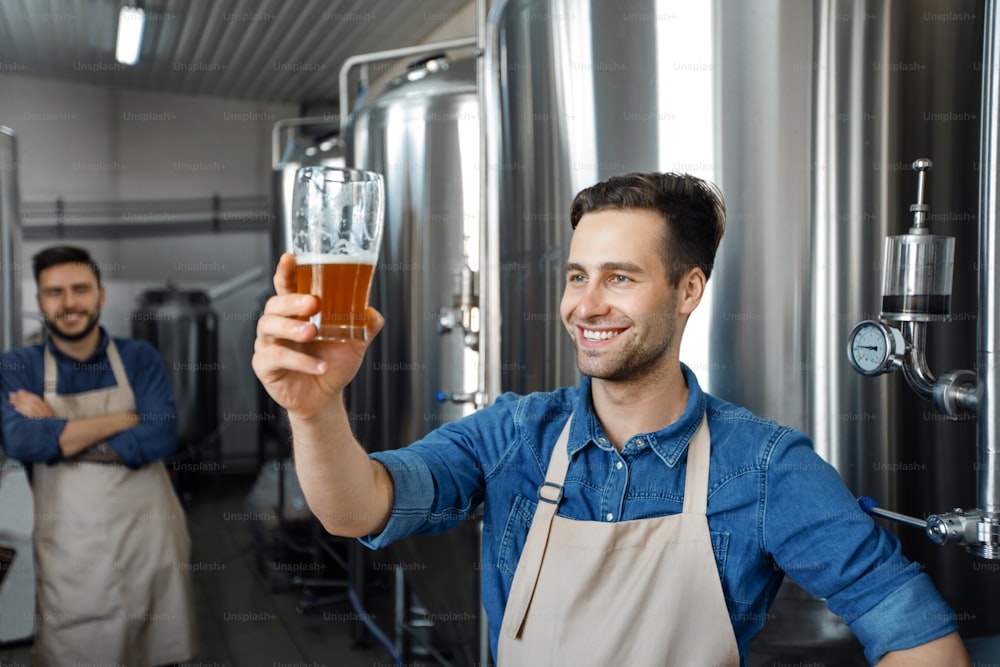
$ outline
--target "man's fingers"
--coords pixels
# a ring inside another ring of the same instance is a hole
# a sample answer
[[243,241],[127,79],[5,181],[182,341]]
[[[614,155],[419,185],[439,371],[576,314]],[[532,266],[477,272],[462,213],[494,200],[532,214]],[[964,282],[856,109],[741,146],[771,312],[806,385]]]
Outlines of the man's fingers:
[[366,308],[366,327],[369,340],[373,339],[381,330],[384,325],[384,317],[374,308],[370,306]]
[[286,252],[282,254],[279,260],[274,277],[274,285],[276,294],[281,295],[294,293],[296,291],[295,268],[296,265],[294,255]]
[[273,296],[265,303],[264,314],[275,315],[285,317],[308,317],[317,313],[320,307],[319,299],[312,295],[292,294]]
[[252,366],[256,374],[265,382],[270,379],[275,379],[287,371],[298,372],[313,375],[320,375],[326,371],[327,367],[326,363],[301,351],[282,345],[273,344],[262,347],[255,351],[252,361]]
[[317,334],[316,327],[311,323],[292,318],[269,314],[265,314],[258,320],[257,329],[257,339],[254,346],[271,344],[274,339],[284,340],[303,343],[313,340]]

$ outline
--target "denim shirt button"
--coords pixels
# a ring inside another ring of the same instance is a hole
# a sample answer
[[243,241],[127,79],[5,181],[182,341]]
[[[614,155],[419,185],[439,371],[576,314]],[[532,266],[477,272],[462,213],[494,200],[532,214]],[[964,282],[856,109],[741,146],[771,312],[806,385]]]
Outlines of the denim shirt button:
[[644,439],[640,438],[636,440],[636,443],[638,447],[641,447],[645,445],[645,443]]
[[614,517],[615,516],[611,513],[607,513],[606,518],[607,521],[613,521]]
[[604,437],[599,437],[598,439],[601,444],[607,443],[607,439]]
[[617,470],[621,470],[623,467],[623,463],[620,461],[618,461],[615,466],[615,467]]

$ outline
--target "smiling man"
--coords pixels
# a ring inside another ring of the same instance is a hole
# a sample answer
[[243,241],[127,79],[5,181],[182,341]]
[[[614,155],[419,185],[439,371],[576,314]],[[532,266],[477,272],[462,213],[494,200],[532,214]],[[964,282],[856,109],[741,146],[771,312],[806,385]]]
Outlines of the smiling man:
[[[331,533],[358,537],[370,547],[380,547],[411,534],[434,534],[455,525],[483,504],[482,599],[490,624],[491,647],[501,667],[532,665],[735,665],[745,663],[749,640],[759,630],[785,573],[845,618],[864,645],[870,662],[887,665],[969,665],[951,613],[921,568],[903,558],[898,541],[863,513],[832,467],[815,455],[808,437],[706,394],[678,355],[685,324],[702,297],[726,223],[722,198],[713,186],[692,176],[659,173],[618,176],[578,193],[571,210],[573,232],[560,315],[577,349],[577,362],[584,377],[579,386],[523,396],[504,394],[491,406],[438,429],[406,448],[368,455],[353,437],[341,393],[357,372],[368,343],[333,344],[313,342],[316,329],[300,320],[318,310],[315,298],[294,294],[294,258],[282,256],[275,277],[276,292],[259,323],[253,366],[266,389],[289,413],[299,478],[311,508]],[[384,323],[372,309],[368,323],[373,335]]]
[[94,664],[159,665],[180,662],[194,656],[194,638],[190,580],[188,575],[189,541],[185,518],[161,459],[175,452],[177,424],[172,388],[157,351],[144,342],[110,337],[98,324],[106,296],[98,266],[84,249],[60,245],[39,252],[33,259],[38,305],[49,335],[43,344],[12,350],[0,358],[0,414],[7,455],[30,465],[35,511],[34,536],[38,584],[34,663],[45,666]]

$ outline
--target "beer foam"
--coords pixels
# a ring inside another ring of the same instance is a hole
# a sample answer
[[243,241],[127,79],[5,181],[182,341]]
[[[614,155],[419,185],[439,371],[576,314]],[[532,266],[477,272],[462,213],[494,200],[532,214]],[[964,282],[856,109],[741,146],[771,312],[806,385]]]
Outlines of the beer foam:
[[376,255],[371,253],[362,253],[356,256],[337,254],[307,253],[295,254],[296,263],[302,265],[308,264],[312,265],[335,264],[369,264],[374,266],[376,262]]

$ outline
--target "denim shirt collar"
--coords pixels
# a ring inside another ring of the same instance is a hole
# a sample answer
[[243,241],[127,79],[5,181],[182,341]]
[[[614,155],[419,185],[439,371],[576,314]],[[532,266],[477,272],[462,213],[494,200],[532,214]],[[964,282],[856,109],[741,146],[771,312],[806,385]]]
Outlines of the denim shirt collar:
[[[696,376],[683,362],[681,367],[689,392],[688,401],[684,412],[678,420],[663,429],[650,433],[636,434],[629,442],[641,437],[658,456],[670,467],[676,467],[681,459],[700,424],[706,408],[706,396],[699,386]],[[580,385],[568,442],[568,452],[571,458],[589,444],[603,449],[612,450],[614,446],[606,435],[594,411],[591,393],[591,377],[584,376]]]
[[72,359],[66,355],[53,343],[51,334],[45,335],[45,346],[55,357],[59,361],[67,361],[77,363],[87,363],[102,357],[106,352],[110,338],[103,326],[99,325],[100,337],[98,345],[93,354],[85,360]]

